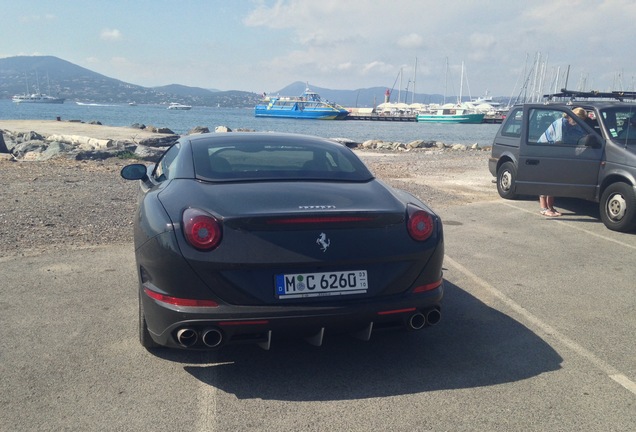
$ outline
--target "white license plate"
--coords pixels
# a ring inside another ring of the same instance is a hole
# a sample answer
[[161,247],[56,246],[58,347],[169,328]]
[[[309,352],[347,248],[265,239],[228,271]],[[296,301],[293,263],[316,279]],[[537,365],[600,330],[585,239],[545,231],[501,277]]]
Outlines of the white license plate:
[[303,298],[325,296],[345,295],[365,293],[368,289],[367,274],[367,270],[357,270],[355,271],[311,273],[295,274],[281,274],[275,276],[275,290],[276,296],[280,299]]

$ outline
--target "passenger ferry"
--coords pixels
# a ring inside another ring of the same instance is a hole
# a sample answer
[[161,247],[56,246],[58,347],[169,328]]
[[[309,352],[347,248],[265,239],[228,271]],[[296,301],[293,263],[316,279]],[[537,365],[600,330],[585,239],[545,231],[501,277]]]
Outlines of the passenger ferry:
[[341,120],[346,118],[349,112],[341,106],[331,102],[322,99],[319,94],[307,88],[299,97],[270,96],[264,95],[263,99],[255,106],[255,117],[275,117],[301,119]]

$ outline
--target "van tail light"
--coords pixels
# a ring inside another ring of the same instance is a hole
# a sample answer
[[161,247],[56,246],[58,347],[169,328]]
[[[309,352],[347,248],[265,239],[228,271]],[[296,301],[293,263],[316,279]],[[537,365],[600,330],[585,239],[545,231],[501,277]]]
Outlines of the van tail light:
[[408,214],[407,227],[409,235],[416,241],[425,241],[433,234],[435,225],[433,217],[431,214],[415,206],[409,204],[407,210]]
[[220,243],[222,239],[222,231],[220,222],[213,216],[208,213],[198,209],[188,208],[183,212],[183,230],[187,242],[195,248],[202,251],[209,251],[215,249]]

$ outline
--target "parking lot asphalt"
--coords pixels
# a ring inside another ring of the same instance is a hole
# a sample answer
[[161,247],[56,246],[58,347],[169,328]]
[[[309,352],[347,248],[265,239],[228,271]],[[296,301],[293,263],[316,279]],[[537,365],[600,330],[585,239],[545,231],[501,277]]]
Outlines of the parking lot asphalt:
[[557,204],[565,216],[549,220],[539,215],[536,200],[503,201],[498,199],[442,209],[446,246],[445,274],[446,292],[440,325],[417,332],[376,332],[368,343],[342,335],[327,336],[324,347],[316,348],[302,341],[274,341],[270,352],[254,346],[234,346],[211,352],[145,351],[137,341],[136,279],[132,245],[116,245],[37,255],[0,258],[0,323],[4,333],[0,341],[0,430],[163,431],[319,431],[332,430],[365,431],[483,430],[496,431],[597,430],[636,431],[636,320],[635,269],[636,235],[609,232],[598,219],[594,204],[561,200]]

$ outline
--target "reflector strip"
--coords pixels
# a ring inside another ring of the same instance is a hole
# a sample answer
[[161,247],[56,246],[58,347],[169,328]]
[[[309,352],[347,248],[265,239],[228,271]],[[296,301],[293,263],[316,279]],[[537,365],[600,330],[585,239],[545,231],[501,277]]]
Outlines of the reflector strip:
[[217,323],[221,326],[229,326],[250,325],[265,325],[269,324],[269,320],[254,320],[250,321],[239,321],[221,322]]
[[272,219],[267,221],[268,224],[276,225],[289,224],[303,224],[326,223],[338,223],[361,222],[370,221],[375,219],[371,217],[355,216],[324,216],[322,217],[317,216],[313,217],[298,217],[286,218]]
[[439,287],[442,283],[442,279],[439,280],[430,284],[428,284],[416,287],[413,291],[415,293],[419,293],[428,291],[433,290]]
[[151,298],[163,303],[179,306],[198,307],[216,307],[220,306],[216,302],[209,300],[186,299],[173,297],[161,294],[153,291],[147,288],[144,288],[144,292]]
[[403,313],[412,312],[416,310],[415,306],[411,308],[400,309],[394,310],[382,311],[378,312],[378,315],[386,315]]

